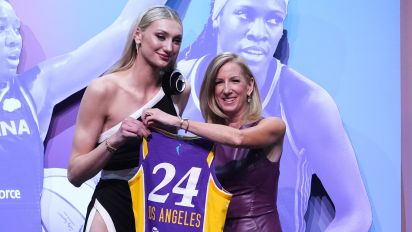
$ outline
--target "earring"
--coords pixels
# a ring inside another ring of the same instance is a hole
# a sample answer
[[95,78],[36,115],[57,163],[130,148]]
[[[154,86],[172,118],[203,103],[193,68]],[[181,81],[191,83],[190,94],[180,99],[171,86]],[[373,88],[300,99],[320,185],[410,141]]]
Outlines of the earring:
[[247,103],[250,103],[251,101],[252,100],[250,95],[247,95]]

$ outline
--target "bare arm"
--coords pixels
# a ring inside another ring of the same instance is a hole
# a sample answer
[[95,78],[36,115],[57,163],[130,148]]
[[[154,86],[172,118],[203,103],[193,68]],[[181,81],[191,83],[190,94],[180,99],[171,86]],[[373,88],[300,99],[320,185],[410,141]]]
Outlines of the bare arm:
[[215,142],[237,147],[258,148],[264,148],[283,141],[283,137],[285,132],[285,124],[280,118],[272,117],[266,118],[260,121],[256,126],[240,130],[229,126],[193,121],[189,120],[182,123],[178,117],[170,115],[158,109],[147,109],[143,115],[145,115],[143,122],[149,126],[160,124],[159,125],[173,126],[179,128],[187,128],[190,132],[199,136],[207,138]]
[[129,32],[138,15],[150,6],[158,4],[164,4],[166,0],[129,0],[124,9],[114,23],[73,51],[69,53],[53,58],[46,60],[38,65],[40,71],[35,78],[25,78],[33,81],[27,84],[36,104],[39,117],[40,128],[43,139],[48,128],[53,108],[56,104],[83,88],[93,79],[98,77],[119,59],[124,47]]
[[[102,80],[96,80],[88,87],[81,102],[69,163],[68,172],[69,181],[74,185],[78,187],[84,182],[96,175],[107,163],[114,154],[107,149],[106,141],[96,146],[99,137],[104,127],[105,120],[107,116],[107,111],[110,107],[111,103],[111,97],[109,93],[113,93],[113,86],[108,85]],[[123,144],[129,137],[146,137],[151,133],[142,123],[133,118],[127,117],[122,122],[121,126],[118,131],[107,140],[111,147],[117,148]]]
[[312,102],[307,102],[298,113],[294,112],[295,115],[305,115],[306,119],[297,124],[295,128],[300,128],[304,132],[298,136],[309,158],[310,165],[321,181],[332,200],[336,210],[335,216],[326,231],[368,231],[371,223],[371,208],[358,166],[355,153],[348,137],[345,131],[336,105],[332,99],[326,92],[321,91],[311,98]]

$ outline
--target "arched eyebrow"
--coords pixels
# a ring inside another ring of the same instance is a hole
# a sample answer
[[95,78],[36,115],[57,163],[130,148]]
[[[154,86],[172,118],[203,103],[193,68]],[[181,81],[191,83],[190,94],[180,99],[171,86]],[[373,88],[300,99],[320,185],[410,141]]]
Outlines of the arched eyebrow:
[[[248,4],[236,5],[231,11],[233,12],[241,10],[244,11],[253,16],[260,15],[259,10],[257,10],[252,6]],[[273,9],[269,11],[267,11],[264,15],[267,17],[274,17],[278,19],[280,18],[282,21],[284,20],[286,16],[284,12],[282,10],[278,9]]]
[[[162,33],[167,35],[171,35],[169,32],[163,29],[158,29],[154,32],[157,33]],[[177,34],[179,35],[175,35],[178,36],[182,37],[182,34]]]

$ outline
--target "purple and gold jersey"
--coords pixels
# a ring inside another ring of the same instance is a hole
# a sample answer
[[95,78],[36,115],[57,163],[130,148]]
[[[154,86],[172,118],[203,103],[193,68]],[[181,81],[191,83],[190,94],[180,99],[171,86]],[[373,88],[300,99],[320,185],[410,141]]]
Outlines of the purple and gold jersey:
[[231,195],[223,190],[216,178],[213,165],[214,155],[214,147],[210,141],[197,137],[182,137],[163,131],[157,130],[152,132],[152,137],[151,141],[143,140],[141,156],[141,164],[137,174],[128,182],[131,190],[136,227],[136,231],[157,232],[222,232]]

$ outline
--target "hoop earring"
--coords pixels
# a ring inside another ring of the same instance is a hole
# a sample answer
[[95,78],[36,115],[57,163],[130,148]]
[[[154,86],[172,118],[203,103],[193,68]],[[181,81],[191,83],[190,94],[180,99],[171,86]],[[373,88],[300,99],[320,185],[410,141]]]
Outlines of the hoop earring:
[[251,103],[252,98],[251,97],[250,95],[247,95],[247,103]]

